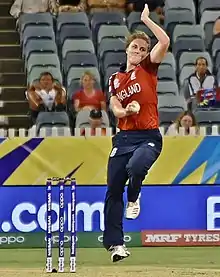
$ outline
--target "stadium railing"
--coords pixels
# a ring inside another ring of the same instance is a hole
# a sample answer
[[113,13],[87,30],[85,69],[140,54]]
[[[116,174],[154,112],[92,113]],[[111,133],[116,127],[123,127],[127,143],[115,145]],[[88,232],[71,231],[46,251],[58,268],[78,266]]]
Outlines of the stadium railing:
[[[58,137],[56,136],[63,137],[61,136],[69,137],[73,136],[71,133],[69,128],[65,128],[64,126],[63,130],[62,135],[57,127],[52,127],[49,136],[46,128],[42,128],[40,131],[39,135],[36,135],[36,128],[34,125],[32,128],[28,129],[11,129],[5,130],[7,129],[0,128],[0,137],[10,137],[8,138],[17,137],[49,137],[47,136]],[[199,132],[197,134],[195,127],[191,127],[190,129],[189,136],[199,136],[197,135],[204,136],[210,135],[213,136],[219,136],[220,134],[220,129],[218,125],[214,125],[209,127],[203,126],[199,128]],[[89,137],[93,136],[90,128],[75,128],[74,131],[74,137]],[[160,126],[160,131],[163,136],[187,136],[185,133],[184,128],[180,128],[179,130],[179,134],[173,133],[172,135],[172,133],[168,135],[166,134],[167,128],[161,127]],[[95,136],[98,137],[102,136],[108,137],[112,137],[110,136],[114,135],[112,128],[105,128],[107,133],[103,136],[102,132],[101,128],[96,128]],[[82,134],[82,129],[86,131]],[[120,131],[117,128],[116,132]]]

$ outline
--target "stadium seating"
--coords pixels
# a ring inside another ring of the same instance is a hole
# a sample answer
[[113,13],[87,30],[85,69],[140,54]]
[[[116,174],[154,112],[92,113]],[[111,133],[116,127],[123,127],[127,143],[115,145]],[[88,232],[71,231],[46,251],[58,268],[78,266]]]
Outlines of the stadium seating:
[[69,127],[69,120],[68,116],[66,112],[40,112],[36,120],[36,134],[38,135],[40,131],[41,128],[52,128],[53,126],[60,127]]
[[[108,79],[112,73],[117,72],[122,64],[126,61],[125,44],[125,38],[136,29],[146,32],[152,39],[152,46],[157,42],[151,31],[140,21],[140,12],[132,12],[127,16],[120,12],[96,12],[90,15],[80,11],[79,13],[60,13],[55,19],[48,13],[33,15],[22,15],[20,22],[20,31],[22,50],[22,56],[25,61],[25,66],[27,74],[27,85],[38,78],[41,72],[50,71],[56,79],[66,87],[68,99],[72,99],[73,94],[80,89],[80,78],[84,71],[89,70],[96,76],[96,87],[105,91],[108,99]],[[161,126],[168,126],[186,107],[185,99],[189,94],[187,80],[188,76],[195,71],[195,61],[199,56],[207,58],[209,70],[215,73],[220,85],[220,37],[212,39],[212,28],[216,19],[220,14],[220,0],[199,1],[198,13],[193,0],[166,0],[165,7],[165,20],[163,28],[167,31],[171,39],[171,46],[158,70],[158,81],[159,111]],[[217,124],[220,120],[217,116],[218,112],[209,111],[197,111],[198,122],[205,126],[209,123]],[[50,127],[42,131],[47,135],[57,132],[58,135],[69,131],[54,131]],[[78,117],[76,122],[77,126],[81,124]],[[105,126],[111,126],[110,122]]]

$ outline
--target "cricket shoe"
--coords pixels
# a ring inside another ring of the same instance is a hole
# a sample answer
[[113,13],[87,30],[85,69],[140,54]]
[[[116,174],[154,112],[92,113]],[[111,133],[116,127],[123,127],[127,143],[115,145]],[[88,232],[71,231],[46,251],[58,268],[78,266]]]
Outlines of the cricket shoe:
[[125,246],[126,245],[119,245],[117,246],[111,246],[109,249],[109,250],[111,253],[111,261],[113,262],[117,262],[126,258],[130,256],[130,253]]
[[135,219],[139,216],[140,212],[140,195],[139,193],[138,200],[137,198],[136,202],[128,202],[126,207],[125,214],[125,218],[130,220],[134,220]]

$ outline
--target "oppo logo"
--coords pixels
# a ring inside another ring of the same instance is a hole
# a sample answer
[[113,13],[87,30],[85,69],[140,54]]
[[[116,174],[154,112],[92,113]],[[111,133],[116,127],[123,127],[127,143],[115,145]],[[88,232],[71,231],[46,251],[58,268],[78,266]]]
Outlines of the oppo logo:
[[[52,240],[51,238],[53,244],[57,244],[60,243],[59,238],[59,236],[57,235],[52,236]],[[71,237],[67,235],[65,235],[64,238],[64,243],[69,243],[71,241]],[[76,243],[78,241],[78,237],[76,235]],[[46,238],[45,236],[45,240],[46,242]]]
[[24,237],[20,236],[16,237],[12,236],[5,237],[7,236],[1,236],[0,239],[0,245],[4,244],[8,244],[8,245],[12,244],[16,244],[16,243],[20,244],[24,243],[25,239]]
[[[127,243],[131,242],[132,238],[130,237],[132,236],[126,235],[124,237],[124,242]],[[99,236],[98,237],[98,241],[102,243],[103,241],[103,235]]]

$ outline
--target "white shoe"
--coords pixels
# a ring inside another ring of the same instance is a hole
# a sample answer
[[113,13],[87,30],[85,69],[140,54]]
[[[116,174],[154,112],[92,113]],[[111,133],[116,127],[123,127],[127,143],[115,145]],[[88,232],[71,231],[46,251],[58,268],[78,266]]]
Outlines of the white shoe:
[[124,259],[130,256],[130,253],[124,245],[119,245],[117,246],[111,246],[109,250],[111,253],[111,260],[112,262],[116,262]]
[[125,216],[126,218],[131,220],[135,219],[139,216],[140,212],[140,194],[138,198],[136,201],[137,202],[128,202],[126,207]]

